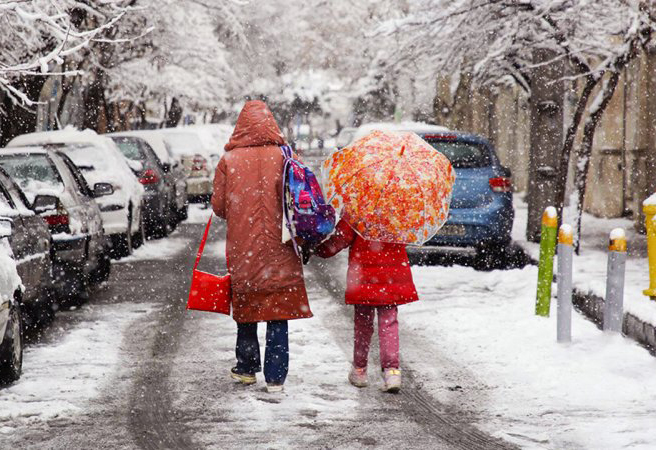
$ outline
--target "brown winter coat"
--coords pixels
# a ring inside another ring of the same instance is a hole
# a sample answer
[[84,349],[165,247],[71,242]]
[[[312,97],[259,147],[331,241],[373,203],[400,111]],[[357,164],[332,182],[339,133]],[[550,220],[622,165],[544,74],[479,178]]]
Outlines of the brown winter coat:
[[296,255],[292,247],[281,242],[282,230],[282,173],[283,159],[279,146],[284,144],[284,139],[272,114],[263,101],[248,101],[241,112],[230,140],[225,147],[226,152],[218,164],[214,180],[212,207],[217,215],[227,220],[227,233],[226,256],[232,284],[233,319],[239,323],[304,318],[312,317],[305,288],[301,261]]

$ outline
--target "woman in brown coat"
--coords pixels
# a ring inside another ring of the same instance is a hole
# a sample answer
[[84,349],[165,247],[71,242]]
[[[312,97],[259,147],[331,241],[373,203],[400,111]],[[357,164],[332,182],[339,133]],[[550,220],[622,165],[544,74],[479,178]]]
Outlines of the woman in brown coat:
[[241,111],[231,138],[225,147],[226,153],[217,165],[211,202],[214,212],[227,221],[227,235],[226,254],[228,269],[231,275],[233,316],[238,326],[236,350],[237,364],[230,373],[233,378],[245,384],[256,383],[255,373],[261,370],[259,345],[257,335],[257,322],[267,322],[266,351],[264,365],[264,374],[269,392],[282,390],[288,369],[288,347],[287,320],[312,317],[305,288],[301,261],[291,246],[282,243],[282,175],[283,159],[280,146],[285,144],[283,136],[272,114],[263,101],[248,101]]

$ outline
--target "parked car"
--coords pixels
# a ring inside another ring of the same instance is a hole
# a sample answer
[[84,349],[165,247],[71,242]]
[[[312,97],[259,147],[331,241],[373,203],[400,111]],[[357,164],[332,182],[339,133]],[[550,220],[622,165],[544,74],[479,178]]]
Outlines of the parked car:
[[[23,350],[23,331],[21,313],[21,281],[9,242],[12,232],[12,220],[0,217],[0,383],[7,383],[13,382],[20,378],[22,370]],[[0,212],[3,206],[0,205]]]
[[18,271],[23,283],[24,289],[22,296],[23,313],[28,325],[45,322],[52,318],[54,312],[52,303],[53,299],[52,266],[50,257],[51,233],[45,220],[29,208],[30,204],[22,191],[0,166],[0,218],[12,221],[12,231],[9,241],[16,260]]
[[187,218],[188,207],[186,175],[183,167],[180,158],[173,154],[169,146],[164,139],[162,133],[156,130],[132,130],[122,132],[112,133],[108,136],[114,137],[125,136],[130,136],[137,137],[144,140],[157,156],[161,164],[167,182],[171,187],[174,193],[172,207],[177,213],[178,220],[183,220]]
[[444,226],[425,246],[435,246],[474,247],[477,252],[477,257],[497,259],[503,256],[511,240],[511,233],[514,217],[512,190],[512,182],[510,170],[502,166],[492,144],[482,137],[466,133],[449,131],[440,133],[420,133],[421,137],[447,157],[451,162],[456,174],[456,181],[454,185],[449,216]]
[[215,169],[224,153],[224,147],[228,142],[234,130],[234,125],[225,124],[211,123],[209,124],[197,124],[189,125],[179,128],[182,130],[195,132],[198,136],[202,143],[205,151],[210,155],[212,169]]
[[351,127],[343,127],[337,136],[335,144],[336,144],[337,149],[343,148],[349,145],[352,141],[356,132],[357,132],[357,128]]
[[456,173],[456,181],[453,189],[449,216],[444,226],[423,248],[408,247],[409,253],[420,253],[435,247],[470,247],[476,250],[477,258],[494,260],[504,255],[511,240],[511,233],[514,217],[512,193],[512,182],[510,170],[502,166],[492,144],[481,136],[450,130],[442,126],[411,122],[399,123],[370,123],[359,127],[353,135],[351,142],[360,138],[374,130],[380,129],[415,132],[450,160]]
[[173,154],[180,158],[186,176],[187,186],[187,194],[190,202],[207,203],[211,197],[213,174],[211,163],[211,157],[208,152],[204,149],[201,141],[196,133],[182,129],[174,128],[160,130],[165,140],[169,145]]
[[95,198],[100,208],[104,231],[111,240],[113,256],[120,257],[129,255],[144,239],[144,225],[142,216],[144,189],[114,142],[107,137],[98,135],[92,130],[79,131],[74,129],[32,133],[19,136],[10,141],[8,147],[28,145],[48,145],[66,154],[81,171],[88,185],[93,186],[100,184],[109,186],[103,195]]
[[80,171],[65,153],[42,147],[17,147],[0,149],[0,165],[17,183],[24,192],[34,211],[45,219],[49,226],[52,238],[51,245],[51,256],[53,271],[53,283],[58,297],[64,303],[75,302],[87,298],[90,285],[107,280],[110,272],[109,245],[104,233],[100,210],[94,199],[110,194],[113,190],[112,186],[106,183],[98,183],[91,189]]
[[178,217],[174,202],[174,186],[168,182],[161,162],[150,146],[141,138],[130,136],[109,136],[117,144],[124,157],[131,161],[139,182],[145,187],[144,206],[144,221],[147,236],[165,237],[177,225]]

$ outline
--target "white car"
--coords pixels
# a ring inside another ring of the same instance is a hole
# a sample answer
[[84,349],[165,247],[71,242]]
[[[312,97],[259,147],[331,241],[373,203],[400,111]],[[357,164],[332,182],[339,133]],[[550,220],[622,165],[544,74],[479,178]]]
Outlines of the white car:
[[68,128],[63,130],[31,133],[19,136],[9,142],[8,147],[35,145],[50,146],[67,155],[81,171],[87,183],[92,189],[98,184],[110,184],[112,188],[110,192],[95,199],[100,209],[105,234],[111,239],[114,256],[119,257],[129,255],[134,247],[144,241],[144,226],[142,214],[145,190],[116,145],[110,138],[98,134],[91,130],[80,131]]
[[208,124],[196,124],[184,126],[178,129],[195,132],[198,135],[206,152],[211,156],[212,168],[216,168],[217,164],[224,153],[224,147],[228,142],[234,130],[234,126],[227,124],[217,124],[212,123]]
[[374,122],[363,124],[353,133],[350,141],[345,144],[345,146],[361,138],[375,130],[394,131],[408,131],[418,133],[442,133],[447,132],[450,130],[443,126],[429,124],[420,122],[405,121],[403,122]]
[[170,128],[158,130],[170,147],[173,154],[180,158],[187,178],[187,194],[190,202],[198,202],[200,203],[209,202],[213,190],[212,181],[214,176],[211,155],[204,147],[201,140],[196,132],[180,128]]
[[12,232],[12,225],[9,219],[0,219],[0,383],[9,383],[18,379],[22,371],[23,345],[23,329],[19,302],[22,290],[21,280],[17,271],[17,266],[8,240]]

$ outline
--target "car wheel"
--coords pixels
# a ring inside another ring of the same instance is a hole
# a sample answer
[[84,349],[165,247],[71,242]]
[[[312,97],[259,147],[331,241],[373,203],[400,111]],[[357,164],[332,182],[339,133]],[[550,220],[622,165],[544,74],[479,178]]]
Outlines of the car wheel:
[[54,304],[56,295],[53,288],[47,287],[42,287],[40,295],[34,302],[26,303],[22,305],[23,328],[26,330],[31,329],[37,329],[48,325],[54,320],[55,312]]
[[127,231],[119,237],[117,241],[115,246],[114,253],[115,257],[119,258],[126,257],[132,254],[133,247],[132,236],[132,212],[131,207],[128,214],[127,227]]
[[187,219],[188,217],[188,204],[184,204],[186,205],[182,208],[177,211],[179,221],[181,222]]
[[93,272],[90,276],[91,283],[98,284],[107,281],[109,278],[111,270],[111,264],[109,256],[105,251],[99,258],[98,267]]
[[170,224],[170,212],[168,207],[162,208],[162,213],[158,223],[155,225],[156,229],[155,236],[158,238],[163,238],[169,235],[171,231]]
[[19,302],[14,301],[11,307],[8,321],[3,340],[0,346],[0,382],[5,383],[10,383],[19,379],[22,371],[23,349],[23,328]]
[[146,239],[146,233],[144,221],[142,216],[139,222],[139,228],[137,232],[133,236],[132,241],[133,249],[139,248],[145,243]]
[[476,260],[474,265],[477,270],[486,270],[505,269],[509,263],[509,244],[504,242],[502,243],[491,243],[480,246],[476,248]]

